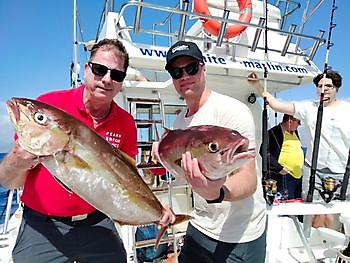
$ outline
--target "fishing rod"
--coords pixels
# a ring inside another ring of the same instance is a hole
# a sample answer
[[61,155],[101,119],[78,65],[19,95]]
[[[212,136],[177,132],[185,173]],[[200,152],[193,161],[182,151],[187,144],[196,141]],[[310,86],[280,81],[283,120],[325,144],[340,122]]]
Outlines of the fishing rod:
[[[267,155],[268,151],[267,148],[268,144],[267,135],[267,108],[268,102],[266,96],[264,96],[263,98],[263,102],[262,123],[262,158],[263,156],[262,164],[262,168],[264,179],[267,177],[267,170],[268,172],[267,165]],[[264,52],[264,56],[265,62],[267,59],[267,51],[268,47],[267,46],[267,11],[268,13],[267,6],[267,0],[265,2],[265,41],[264,46],[265,44]],[[267,88],[267,83],[268,71],[266,66],[265,64],[267,63],[264,63],[264,92],[266,92]]]
[[[316,173],[320,139],[322,122],[323,115],[324,93],[324,87],[325,81],[323,81],[317,115],[316,121],[315,134],[313,146],[313,149],[311,165],[311,172],[310,176],[309,187],[306,199],[306,202],[313,202],[313,195],[315,188],[315,179]],[[334,27],[337,26],[333,22],[334,12],[337,8],[335,5],[335,0],[332,0],[332,7],[329,28],[328,37],[326,50],[326,54],[323,73],[323,79],[326,79],[327,72],[329,68],[328,67],[328,61],[330,48],[334,45],[331,42],[331,34]]]
[[340,192],[339,200],[345,200],[346,198],[346,194],[349,181],[350,171],[350,148],[349,151],[347,163],[346,168],[343,179]]
[[[267,113],[267,108],[268,102],[266,96],[264,96],[263,99],[262,123],[262,143],[261,147],[262,163],[262,174],[264,194],[265,199],[268,204],[272,205],[274,200],[277,189],[276,182],[269,178],[268,169],[268,143],[269,145],[267,130],[267,124],[268,120]],[[268,15],[267,0],[264,1],[265,9],[265,33],[264,31],[265,38],[264,56],[265,62],[267,62],[268,56],[267,33],[268,32],[267,23]],[[264,93],[267,89],[267,85],[268,71],[265,63],[264,62]]]

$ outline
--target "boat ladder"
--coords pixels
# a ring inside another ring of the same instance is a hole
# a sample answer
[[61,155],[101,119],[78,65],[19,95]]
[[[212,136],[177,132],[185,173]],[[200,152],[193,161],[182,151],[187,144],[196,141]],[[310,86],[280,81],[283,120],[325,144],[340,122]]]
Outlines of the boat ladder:
[[[165,106],[158,92],[155,92],[158,97],[150,98],[128,97],[127,99],[129,111],[134,117],[138,133],[138,147],[141,153],[137,159],[138,163],[137,167],[139,168],[143,178],[158,198],[167,203],[171,207],[173,207],[173,190],[172,177],[170,173],[166,171],[164,167],[160,163],[152,161],[151,150],[154,142],[159,139],[157,126],[165,127]],[[137,227],[131,227],[131,236],[129,230],[129,239],[132,238],[131,242],[124,242],[125,246],[132,244],[132,251],[133,255],[130,254],[127,248],[128,258],[133,258],[135,263],[137,260],[137,249],[154,246],[155,239],[141,240],[136,240],[136,235]],[[173,247],[173,251],[178,251],[178,247],[181,242],[185,232],[176,232],[172,227],[167,236],[161,239],[160,244],[168,243],[172,243]],[[160,197],[166,195],[165,200]]]

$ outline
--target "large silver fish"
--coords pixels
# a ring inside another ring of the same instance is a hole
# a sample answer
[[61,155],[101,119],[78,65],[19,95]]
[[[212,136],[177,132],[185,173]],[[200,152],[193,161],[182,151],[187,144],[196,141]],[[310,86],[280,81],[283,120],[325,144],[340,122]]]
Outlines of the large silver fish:
[[200,168],[206,177],[212,180],[216,180],[226,176],[241,165],[247,160],[255,157],[255,149],[248,149],[249,140],[235,130],[211,125],[203,125],[201,126],[194,126],[183,130],[179,129],[165,132],[158,145],[158,156],[162,165],[175,176],[183,176],[183,170],[181,167],[181,155],[187,151],[191,152],[192,156],[198,159]]
[[[17,132],[19,144],[27,151],[39,156],[53,156],[42,164],[63,184],[97,209],[101,211],[120,224],[137,225],[143,225],[158,222],[162,216],[163,206],[140,176],[135,165],[135,161],[120,150],[116,149],[97,133],[79,120],[59,109],[38,101],[22,98],[13,98],[5,104],[11,120]],[[190,219],[189,215],[177,215],[174,224]],[[156,245],[166,229],[165,227],[158,232]]]

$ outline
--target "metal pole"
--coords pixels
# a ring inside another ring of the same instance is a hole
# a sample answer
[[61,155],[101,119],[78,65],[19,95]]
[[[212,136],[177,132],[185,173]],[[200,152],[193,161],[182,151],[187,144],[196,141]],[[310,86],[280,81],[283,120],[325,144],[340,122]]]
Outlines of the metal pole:
[[79,68],[77,53],[78,44],[77,37],[77,0],[73,0],[73,61],[71,67],[71,83],[72,87],[76,88],[78,85],[78,79],[80,67]]
[[8,195],[6,208],[5,219],[4,223],[3,228],[2,234],[6,234],[7,232],[9,222],[10,218],[12,205],[13,197],[14,190],[13,189],[9,191],[9,195]]

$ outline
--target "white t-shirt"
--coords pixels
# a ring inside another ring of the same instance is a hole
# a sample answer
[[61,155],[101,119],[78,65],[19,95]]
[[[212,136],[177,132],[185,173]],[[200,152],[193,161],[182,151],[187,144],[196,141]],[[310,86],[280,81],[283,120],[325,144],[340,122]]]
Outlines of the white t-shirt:
[[[334,173],[344,173],[346,166],[349,152],[350,142],[350,121],[349,117],[350,113],[350,104],[341,100],[339,104],[332,106],[323,107],[323,111],[321,131],[317,165],[317,169],[328,168]],[[306,161],[311,164],[314,141],[317,116],[319,102],[294,102],[295,112],[294,117],[300,119],[304,124],[307,139],[307,150]]]
[[[257,175],[257,181],[258,183],[256,192],[251,196],[239,201],[226,201],[216,204],[207,204],[206,200],[194,192],[194,209],[193,213],[194,219],[190,222],[195,228],[214,239],[231,243],[239,243],[248,242],[256,239],[262,235],[265,229],[266,219],[265,214],[266,204],[263,195],[261,180],[261,174],[258,170],[258,166],[256,163]],[[178,115],[174,123],[174,128],[179,129],[183,129],[187,127],[201,125],[214,125],[229,128],[236,130],[249,139],[249,148],[256,147],[255,142],[255,126],[251,111],[245,104],[235,99],[212,91],[208,99],[205,103],[193,116],[185,117],[187,111],[187,107]]]

